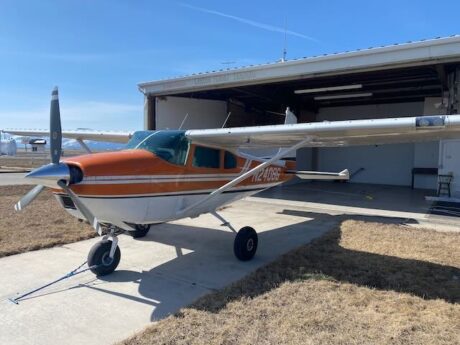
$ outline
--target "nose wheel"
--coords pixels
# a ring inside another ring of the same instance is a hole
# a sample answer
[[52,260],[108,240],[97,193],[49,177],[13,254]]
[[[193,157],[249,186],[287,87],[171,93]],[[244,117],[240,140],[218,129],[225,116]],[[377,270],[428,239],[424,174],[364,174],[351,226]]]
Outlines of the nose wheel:
[[87,263],[91,271],[98,276],[102,276],[107,275],[113,272],[117,267],[120,261],[121,253],[118,244],[118,238],[112,233],[109,235],[104,236],[102,240],[96,243],[91,249],[88,255]]
[[247,261],[251,260],[254,256],[257,250],[258,242],[258,235],[252,227],[246,226],[239,230],[235,238],[234,243],[234,253],[237,258],[242,261]]

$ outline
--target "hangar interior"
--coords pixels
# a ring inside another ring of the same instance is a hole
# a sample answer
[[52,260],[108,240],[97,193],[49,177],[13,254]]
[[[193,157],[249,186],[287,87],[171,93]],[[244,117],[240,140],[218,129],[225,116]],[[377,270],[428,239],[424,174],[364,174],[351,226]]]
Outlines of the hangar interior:
[[[256,66],[206,73],[168,80],[143,83],[138,86],[145,95],[145,127],[149,129],[178,128],[211,128],[283,124],[285,107],[290,107],[300,122],[330,121],[460,113],[460,36],[363,50]],[[351,172],[351,182],[411,186],[414,168],[438,169],[438,174],[453,173],[454,177],[452,191],[460,195],[460,164],[460,141],[449,141],[423,143],[329,148],[302,149],[297,152],[298,170],[340,171],[346,168]],[[437,174],[415,174],[413,187],[423,189],[437,189]]]

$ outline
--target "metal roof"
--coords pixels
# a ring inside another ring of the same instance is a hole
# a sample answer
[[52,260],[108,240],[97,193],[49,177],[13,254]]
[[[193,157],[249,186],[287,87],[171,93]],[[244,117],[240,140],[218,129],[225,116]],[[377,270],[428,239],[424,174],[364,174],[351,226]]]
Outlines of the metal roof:
[[320,76],[393,68],[423,65],[456,61],[460,61],[460,34],[452,36],[404,43],[343,52],[268,63],[220,70],[194,74],[175,78],[138,83],[139,90],[145,94],[156,95],[167,95],[211,89],[232,87],[246,85],[251,85],[290,80],[305,79]]

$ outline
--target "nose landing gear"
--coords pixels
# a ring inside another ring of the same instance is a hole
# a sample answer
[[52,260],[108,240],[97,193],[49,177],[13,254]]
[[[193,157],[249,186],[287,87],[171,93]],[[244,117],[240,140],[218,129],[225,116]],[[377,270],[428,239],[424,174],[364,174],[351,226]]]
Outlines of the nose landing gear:
[[121,256],[121,252],[118,245],[118,238],[115,234],[115,230],[112,228],[109,234],[104,236],[101,241],[97,242],[91,249],[89,252],[87,261],[88,265],[91,271],[98,276],[102,276],[107,275],[113,272],[117,267],[120,261]]

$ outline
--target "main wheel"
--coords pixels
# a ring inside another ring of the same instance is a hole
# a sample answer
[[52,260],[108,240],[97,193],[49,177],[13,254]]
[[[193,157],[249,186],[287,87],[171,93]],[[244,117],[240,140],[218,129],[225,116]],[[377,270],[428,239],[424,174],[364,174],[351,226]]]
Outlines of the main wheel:
[[89,270],[98,276],[103,276],[112,273],[116,268],[120,262],[121,254],[119,247],[117,245],[114,256],[111,260],[110,256],[110,252],[112,241],[108,240],[102,240],[104,241],[97,242],[91,249],[88,255],[87,263],[89,267],[96,266]]
[[146,236],[150,229],[151,225],[149,224],[137,224],[134,231],[127,231],[126,233],[134,238],[141,238]]
[[256,252],[258,243],[258,235],[252,227],[246,226],[239,230],[235,238],[234,243],[234,253],[237,258],[242,261],[246,261],[251,260],[254,256]]

